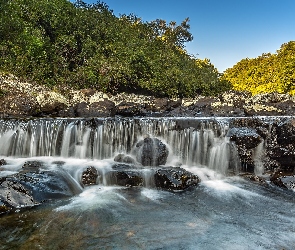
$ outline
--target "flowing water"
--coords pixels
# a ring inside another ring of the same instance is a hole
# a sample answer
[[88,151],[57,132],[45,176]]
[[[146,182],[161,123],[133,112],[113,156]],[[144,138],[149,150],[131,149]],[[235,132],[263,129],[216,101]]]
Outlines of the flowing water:
[[[221,249],[295,249],[295,194],[291,191],[282,190],[271,185],[265,186],[248,181],[237,175],[240,169],[237,151],[226,135],[230,121],[222,119],[175,119],[163,118],[137,119],[50,119],[28,120],[0,120],[0,148],[1,156],[9,164],[0,168],[0,177],[18,172],[27,160],[37,160],[43,163],[42,168],[68,173],[80,193],[72,198],[56,201],[25,211],[19,211],[0,217],[0,249]],[[182,193],[173,193],[153,188],[148,169],[145,170],[146,178],[144,187],[129,188],[110,185],[109,180],[103,175],[96,185],[83,188],[80,183],[82,173],[88,166],[92,166],[104,173],[111,168],[115,156],[120,153],[133,156],[133,147],[138,141],[146,136],[157,137],[169,147],[167,166],[177,166],[181,163],[183,168],[199,176],[201,183],[193,189]],[[254,150],[255,171],[258,175],[263,173],[262,158],[264,152],[262,143]]]

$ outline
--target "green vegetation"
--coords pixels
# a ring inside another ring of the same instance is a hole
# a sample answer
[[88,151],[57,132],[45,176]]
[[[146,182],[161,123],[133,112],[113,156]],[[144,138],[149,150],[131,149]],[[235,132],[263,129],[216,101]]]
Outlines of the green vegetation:
[[253,95],[261,93],[277,92],[278,93],[288,93],[295,96],[295,41],[291,41],[282,45],[276,54],[265,54],[253,59],[244,59],[239,62],[232,68],[226,70],[224,74],[223,79],[230,81],[232,83],[233,89],[240,91],[250,91]]
[[209,60],[203,60],[197,59],[187,53],[184,44],[193,39],[189,29],[189,20],[185,19],[180,25],[173,22],[168,23],[163,20],[157,20],[150,22],[144,22],[135,15],[123,15],[117,18],[105,3],[99,2],[90,5],[78,0],[74,4],[66,0],[0,0],[0,70],[10,72],[18,76],[51,86],[60,85],[64,87],[69,86],[76,88],[93,88],[107,92],[116,93],[121,91],[152,94],[158,96],[181,97],[189,97],[197,94],[214,95],[229,89],[231,85],[225,80],[220,80],[221,76]]

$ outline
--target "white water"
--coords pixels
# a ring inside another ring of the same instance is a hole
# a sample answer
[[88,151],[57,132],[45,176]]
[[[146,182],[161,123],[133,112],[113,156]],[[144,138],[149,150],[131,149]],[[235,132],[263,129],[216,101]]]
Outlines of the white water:
[[119,153],[132,154],[132,149],[139,140],[147,136],[158,138],[169,147],[169,153],[167,165],[172,165],[177,162],[187,165],[194,166],[206,166],[225,174],[230,166],[237,166],[239,162],[235,148],[226,135],[227,126],[214,120],[195,120],[194,123],[198,125],[197,129],[191,127],[185,128],[178,128],[178,119],[162,119],[126,119],[108,120],[54,119],[32,120],[26,121],[4,120],[0,120],[0,154],[4,157],[24,158],[25,157],[40,157],[45,156],[69,158],[84,159],[93,159],[100,160],[113,158]]
[[[48,208],[12,214],[6,218],[0,218],[0,249],[9,249],[20,248],[25,249],[33,249],[37,247],[41,249],[195,249],[215,250],[224,249],[293,249],[295,243],[294,194],[275,187],[267,187],[252,183],[236,176],[227,176],[228,171],[238,171],[238,157],[235,147],[226,136],[227,124],[209,120],[194,120],[199,124],[196,129],[192,127],[186,128],[177,127],[177,119],[130,119],[95,121],[89,125],[89,121],[83,120],[52,119],[48,120],[15,121],[11,120],[0,121],[0,153],[8,164],[0,167],[0,177],[18,172],[27,160],[37,160],[43,163],[43,168],[68,173],[81,191],[79,195],[55,204]],[[132,146],[147,135],[161,139],[170,149],[167,165],[177,166],[182,163],[182,167],[197,175],[202,181],[194,190],[179,194],[166,192],[152,188],[151,171],[147,169],[143,170],[146,186],[130,188],[110,186],[105,174],[111,170],[114,156],[119,153],[132,154]],[[90,166],[96,167],[100,174],[97,181],[98,185],[82,188],[80,182],[83,171]],[[255,149],[254,156],[257,174],[262,173],[261,163],[264,147],[263,142]]]

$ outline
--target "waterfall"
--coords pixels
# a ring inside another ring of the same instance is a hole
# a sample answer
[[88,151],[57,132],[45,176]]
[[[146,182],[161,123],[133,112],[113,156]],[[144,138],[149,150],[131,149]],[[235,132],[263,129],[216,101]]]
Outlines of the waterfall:
[[134,146],[139,140],[147,136],[158,138],[167,145],[170,151],[167,164],[177,161],[188,166],[205,166],[218,171],[225,173],[231,164],[235,161],[237,156],[226,134],[227,127],[226,123],[220,123],[214,119],[198,118],[193,119],[177,118],[130,118],[104,119],[94,118],[92,119],[50,119],[16,120],[0,120],[0,155],[12,157],[32,157],[45,156],[101,160],[111,158],[120,153],[131,154]]

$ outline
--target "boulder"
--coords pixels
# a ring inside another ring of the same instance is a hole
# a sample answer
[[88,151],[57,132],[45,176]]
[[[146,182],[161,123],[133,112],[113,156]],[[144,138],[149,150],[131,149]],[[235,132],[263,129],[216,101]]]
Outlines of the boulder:
[[136,160],[131,157],[131,156],[123,154],[118,154],[114,159],[115,162],[117,162],[131,164],[135,164],[136,162]]
[[36,162],[36,166],[33,162],[26,162],[19,173],[3,177],[0,178],[0,206],[2,211],[10,211],[19,208],[23,208],[35,206],[47,201],[62,198],[70,197],[76,194],[80,193],[80,189],[69,174],[63,171],[54,171],[41,168],[42,164],[40,162]]
[[116,111],[114,102],[107,100],[103,100],[105,101],[100,101],[92,103],[89,106],[87,102],[83,102],[76,104],[74,108],[75,116],[78,117],[110,117],[115,115]]
[[0,166],[7,165],[7,163],[5,159],[0,159]]
[[255,167],[254,158],[254,149],[261,143],[263,139],[262,138],[257,132],[255,129],[244,127],[237,127],[239,128],[234,127],[229,130],[227,136],[230,137],[230,141],[234,142],[236,146],[241,163],[241,170],[244,171],[249,172],[253,172]]
[[99,175],[97,169],[95,167],[91,166],[89,167],[87,167],[87,169],[83,171],[82,175],[81,182],[83,186],[95,185],[97,183],[97,179]]
[[140,141],[136,144],[135,149],[136,160],[144,166],[154,166],[165,165],[168,157],[169,151],[167,147],[162,141],[157,138],[152,138],[148,137],[143,140]]
[[141,116],[145,116],[146,112],[145,107],[143,104],[127,101],[123,101],[116,106],[116,115],[124,116],[126,117]]
[[143,186],[144,180],[143,176],[139,169],[134,165],[125,164],[121,163],[117,163],[112,166],[112,170],[107,173],[106,174],[107,185],[115,185],[131,187],[136,186]]
[[4,117],[21,117],[34,116],[38,116],[40,113],[40,106],[34,97],[24,93],[10,93],[0,100],[0,114]]
[[190,172],[185,170],[185,169],[178,167],[164,167],[156,171],[154,176],[155,182],[156,187],[166,190],[171,191],[183,191],[189,188],[190,187],[197,185],[200,181],[198,177]]

